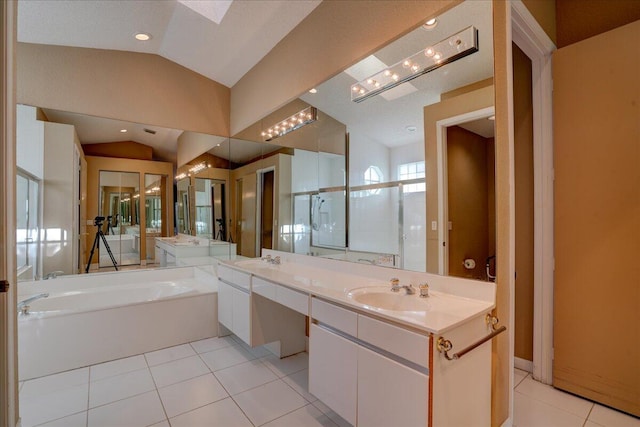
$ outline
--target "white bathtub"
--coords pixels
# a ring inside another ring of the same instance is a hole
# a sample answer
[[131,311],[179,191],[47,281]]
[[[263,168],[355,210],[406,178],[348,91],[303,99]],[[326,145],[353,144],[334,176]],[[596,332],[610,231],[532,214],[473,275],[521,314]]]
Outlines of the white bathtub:
[[30,303],[30,314],[18,316],[19,378],[25,380],[159,349],[217,335],[217,279],[212,274],[195,267],[132,271],[66,276],[53,280],[19,283],[18,300],[47,291],[50,296]]

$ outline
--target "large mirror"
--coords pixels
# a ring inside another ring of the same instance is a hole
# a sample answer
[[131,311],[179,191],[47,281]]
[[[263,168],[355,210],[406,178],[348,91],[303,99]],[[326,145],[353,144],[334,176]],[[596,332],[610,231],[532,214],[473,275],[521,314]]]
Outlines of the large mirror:
[[[493,132],[493,50],[491,1],[466,1],[438,17],[435,25],[419,27],[234,136],[259,143],[268,139],[261,135],[310,105],[318,109],[318,120],[267,142],[293,149],[290,160],[277,174],[291,176],[291,192],[287,193],[280,187],[274,201],[292,213],[288,223],[283,216],[266,220],[278,225],[271,242],[261,241],[259,227],[264,228],[264,206],[250,204],[248,215],[245,211],[247,195],[265,193],[263,182],[268,182],[274,149],[270,147],[256,164],[256,176],[244,177],[235,187],[242,186],[236,204],[240,209],[237,233],[242,245],[241,256],[259,256],[259,250],[277,241],[276,249],[399,268],[487,280],[495,273],[494,157]],[[456,34],[470,27],[477,29],[477,51],[358,103],[352,101],[353,84],[366,81],[396,64],[410,70],[412,65],[406,61],[417,53],[428,56],[427,47],[435,46],[461,50]],[[322,128],[324,117],[340,125],[346,137],[340,150],[324,148],[327,140],[309,130]],[[256,221],[247,225],[248,216],[256,216]],[[289,239],[282,239],[283,229],[291,235]]]
[[[485,279],[495,273],[495,213],[493,209],[493,123],[489,119],[493,102],[493,62],[491,1],[466,1],[437,17],[437,25],[417,28],[257,122],[230,139],[169,129],[162,143],[154,147],[153,160],[170,161],[176,169],[167,174],[143,172],[146,195],[154,175],[165,177],[172,197],[168,200],[150,193],[143,207],[134,198],[136,189],[105,196],[104,204],[110,210],[112,236],[123,236],[139,227],[144,227],[146,252],[139,262],[153,263],[154,256],[146,239],[154,238],[161,223],[161,235],[187,234],[230,243],[228,256],[256,257],[266,248],[406,269]],[[353,85],[440,42],[453,43],[451,36],[471,26],[478,30],[478,51],[358,103],[351,101]],[[309,107],[317,109],[317,120],[278,137],[266,138],[261,133]],[[44,110],[48,121],[75,125],[81,145],[124,140],[111,135],[102,140],[82,129],[84,120],[73,118],[74,114]],[[176,148],[179,138],[211,138],[210,149],[177,168]],[[39,275],[27,265],[38,257],[28,236],[38,227],[25,223],[21,233],[23,273]],[[93,233],[92,216],[82,218],[80,211],[71,231],[87,235]],[[66,274],[79,271],[91,248],[91,239],[75,252],[75,264]],[[145,129],[157,130],[161,127],[132,123],[141,134],[126,136],[126,141],[144,141]],[[39,175],[23,167],[26,178]],[[157,219],[158,209],[168,216]],[[465,143],[455,142],[461,134]],[[40,268],[43,277],[49,270]],[[173,154],[162,147],[172,147]]]

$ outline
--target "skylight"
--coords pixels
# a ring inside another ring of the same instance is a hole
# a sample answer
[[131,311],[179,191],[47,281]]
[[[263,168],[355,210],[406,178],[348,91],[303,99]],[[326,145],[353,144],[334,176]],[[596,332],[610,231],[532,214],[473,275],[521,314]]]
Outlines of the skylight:
[[221,23],[233,0],[178,0],[178,2],[182,4],[208,19],[209,20],[217,24]]

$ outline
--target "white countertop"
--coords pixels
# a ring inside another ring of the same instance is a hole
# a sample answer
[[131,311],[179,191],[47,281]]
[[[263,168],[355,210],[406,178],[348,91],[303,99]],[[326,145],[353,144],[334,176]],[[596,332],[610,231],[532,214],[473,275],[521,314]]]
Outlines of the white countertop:
[[427,332],[439,335],[476,317],[483,316],[495,306],[495,301],[490,301],[462,296],[444,292],[431,290],[429,298],[419,298],[417,290],[415,295],[407,295],[406,298],[417,298],[419,306],[424,303],[425,311],[401,311],[381,309],[358,302],[348,294],[352,290],[365,287],[389,287],[388,279],[378,279],[306,265],[302,265],[292,262],[284,262],[278,266],[255,259],[238,261],[224,261],[225,264],[253,275],[291,288],[353,309]]

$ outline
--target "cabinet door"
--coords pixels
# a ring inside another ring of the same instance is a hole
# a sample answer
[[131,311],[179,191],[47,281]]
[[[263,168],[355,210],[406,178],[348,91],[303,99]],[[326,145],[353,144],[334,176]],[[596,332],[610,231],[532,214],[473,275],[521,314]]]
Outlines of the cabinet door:
[[358,386],[357,411],[358,427],[378,426],[383,427],[393,426],[414,427],[426,427],[428,422],[428,376],[407,367],[386,357],[362,347],[358,347]]
[[219,282],[218,289],[218,319],[219,323],[223,324],[228,330],[233,330],[232,316],[233,298],[233,293],[234,289],[230,286],[222,282]]
[[[351,342],[312,323],[310,330],[309,369],[309,391],[352,425],[356,425],[357,383],[357,366],[358,346]],[[400,425],[392,423],[386,426]]]
[[233,325],[232,331],[247,344],[251,346],[250,339],[250,295],[240,290],[233,288],[233,307],[232,311]]

